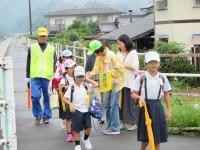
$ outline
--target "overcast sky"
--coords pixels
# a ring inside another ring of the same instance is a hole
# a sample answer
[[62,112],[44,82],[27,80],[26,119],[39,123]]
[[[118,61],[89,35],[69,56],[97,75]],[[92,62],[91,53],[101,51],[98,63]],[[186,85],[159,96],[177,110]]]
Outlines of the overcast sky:
[[[9,32],[13,32],[24,31],[28,29],[28,0],[0,0],[0,34],[7,31]],[[31,0],[32,4],[33,19],[33,23],[35,19],[38,25],[44,15],[51,11],[54,11],[59,9],[72,8],[76,8],[89,7],[94,6],[90,3],[95,2],[95,0]],[[109,4],[107,0],[96,0],[96,3],[102,6],[111,7],[119,9],[123,11],[127,11],[129,9],[133,9],[135,12],[139,12],[139,8],[149,4],[153,0],[109,0]]]

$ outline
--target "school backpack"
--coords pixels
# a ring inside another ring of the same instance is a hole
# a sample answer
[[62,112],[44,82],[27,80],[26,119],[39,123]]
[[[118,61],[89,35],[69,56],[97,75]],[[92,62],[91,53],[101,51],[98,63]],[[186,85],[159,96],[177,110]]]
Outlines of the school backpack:
[[90,105],[89,110],[90,114],[92,117],[97,119],[100,120],[103,118],[103,113],[101,105],[100,100],[98,100],[98,99],[94,97],[90,102]]
[[[70,106],[63,101],[61,101],[63,110],[65,113],[69,107]],[[69,85],[69,82],[67,78],[66,77],[67,72],[66,74],[66,72],[62,74],[62,77],[65,81],[65,85]],[[61,94],[61,99],[63,97],[67,89],[64,87],[63,86]]]
[[[95,97],[91,96],[90,95],[89,110],[89,114],[94,118],[101,120],[103,117],[103,113],[100,101]],[[75,88],[73,84],[71,87],[71,102],[73,102],[73,100],[74,88]],[[88,90],[88,86],[85,84],[83,84],[85,89],[86,89],[87,92]]]

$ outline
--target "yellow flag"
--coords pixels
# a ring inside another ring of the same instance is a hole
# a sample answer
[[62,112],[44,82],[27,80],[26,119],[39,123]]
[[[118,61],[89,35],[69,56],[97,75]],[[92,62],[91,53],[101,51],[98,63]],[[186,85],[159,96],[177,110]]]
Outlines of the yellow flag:
[[112,82],[112,75],[110,71],[105,73],[101,73],[99,74],[99,78],[100,82],[99,80],[100,84],[100,92],[107,92],[111,90],[112,90],[112,85],[113,87]]

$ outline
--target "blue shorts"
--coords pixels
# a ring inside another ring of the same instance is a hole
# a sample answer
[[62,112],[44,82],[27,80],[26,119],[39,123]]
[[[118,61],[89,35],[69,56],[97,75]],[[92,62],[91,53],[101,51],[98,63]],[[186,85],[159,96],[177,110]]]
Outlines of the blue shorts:
[[74,113],[72,113],[72,130],[75,132],[80,132],[84,130],[89,129],[92,127],[91,122],[91,118],[89,112],[83,113],[76,110],[76,112]]

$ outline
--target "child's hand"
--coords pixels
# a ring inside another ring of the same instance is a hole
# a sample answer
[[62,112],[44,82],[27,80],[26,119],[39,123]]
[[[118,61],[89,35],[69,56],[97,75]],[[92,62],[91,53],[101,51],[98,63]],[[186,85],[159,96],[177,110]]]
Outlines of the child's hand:
[[76,110],[74,105],[72,104],[70,104],[70,112],[74,113]]
[[146,105],[146,103],[143,97],[140,96],[139,102],[140,106],[141,107]]
[[90,78],[90,72],[87,72],[85,78],[86,76],[86,79]]
[[171,116],[171,111],[167,111],[165,114],[165,118],[167,121],[171,119],[172,115]]

